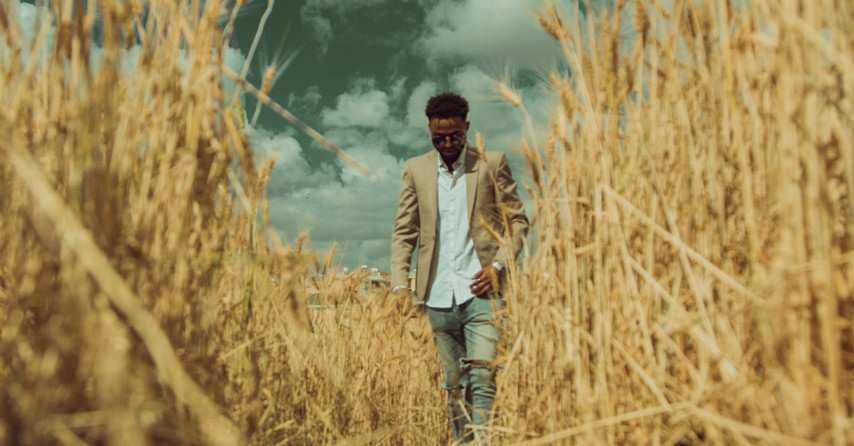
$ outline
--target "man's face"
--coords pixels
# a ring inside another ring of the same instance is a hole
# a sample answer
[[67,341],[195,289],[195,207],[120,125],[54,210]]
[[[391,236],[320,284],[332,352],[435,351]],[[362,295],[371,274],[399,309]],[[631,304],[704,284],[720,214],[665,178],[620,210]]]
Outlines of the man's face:
[[444,160],[450,163],[457,159],[460,153],[466,145],[466,135],[470,124],[461,117],[453,117],[451,118],[434,118],[429,121],[429,128],[433,144]]

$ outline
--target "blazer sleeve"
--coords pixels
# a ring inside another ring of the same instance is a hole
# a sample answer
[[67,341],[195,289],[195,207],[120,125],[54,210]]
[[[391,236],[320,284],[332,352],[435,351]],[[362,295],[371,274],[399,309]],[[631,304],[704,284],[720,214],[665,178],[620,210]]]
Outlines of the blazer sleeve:
[[420,230],[420,219],[418,209],[418,201],[414,181],[411,170],[411,163],[407,162],[402,181],[402,188],[392,235],[390,267],[390,283],[392,287],[409,284],[409,274],[412,256],[417,242]]
[[525,214],[523,202],[520,200],[516,183],[513,177],[505,154],[499,152],[495,175],[496,199],[499,205],[504,234],[509,244],[508,249],[500,249],[495,258],[504,265],[514,264],[524,245],[529,228],[529,221]]

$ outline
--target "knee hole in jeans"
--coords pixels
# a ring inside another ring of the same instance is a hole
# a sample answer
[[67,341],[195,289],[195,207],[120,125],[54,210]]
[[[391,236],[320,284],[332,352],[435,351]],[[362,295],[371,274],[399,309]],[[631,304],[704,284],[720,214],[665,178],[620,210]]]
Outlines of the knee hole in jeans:
[[449,400],[459,400],[463,398],[463,390],[462,386],[457,386],[453,387],[445,387],[445,391],[446,390],[448,394]]

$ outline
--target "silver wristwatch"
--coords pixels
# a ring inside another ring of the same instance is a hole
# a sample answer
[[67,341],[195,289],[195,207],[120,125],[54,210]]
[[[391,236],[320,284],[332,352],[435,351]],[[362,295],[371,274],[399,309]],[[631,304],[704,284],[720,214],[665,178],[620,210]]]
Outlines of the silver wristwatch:
[[492,265],[496,270],[499,275],[503,274],[505,267],[502,263],[497,260],[492,261]]

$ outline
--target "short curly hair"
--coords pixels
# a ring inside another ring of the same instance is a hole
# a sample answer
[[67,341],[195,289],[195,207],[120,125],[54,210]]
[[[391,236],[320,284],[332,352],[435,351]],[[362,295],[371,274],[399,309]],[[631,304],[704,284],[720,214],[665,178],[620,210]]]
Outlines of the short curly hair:
[[463,120],[466,120],[469,109],[467,100],[455,93],[447,92],[431,97],[428,101],[425,110],[426,115],[429,121],[435,118],[445,118],[462,117]]

